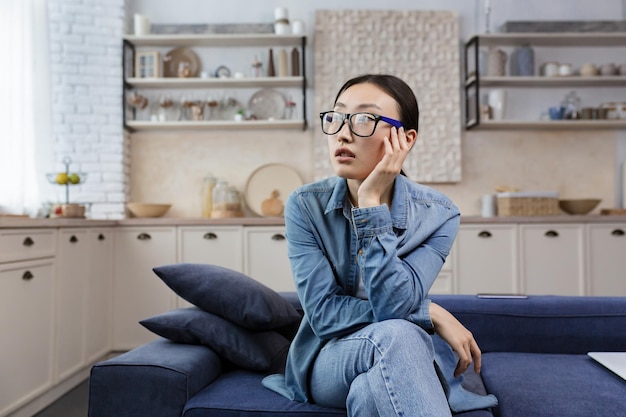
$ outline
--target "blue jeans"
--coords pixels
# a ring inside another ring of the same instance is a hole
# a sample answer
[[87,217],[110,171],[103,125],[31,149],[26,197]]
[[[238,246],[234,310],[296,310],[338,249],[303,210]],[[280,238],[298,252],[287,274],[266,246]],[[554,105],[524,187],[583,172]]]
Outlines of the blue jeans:
[[439,417],[452,415],[443,389],[434,365],[434,352],[431,336],[418,326],[405,320],[395,319],[374,323],[345,337],[332,339],[322,349],[314,364],[310,379],[310,388],[313,401],[321,405],[337,408],[347,408],[348,416],[369,417],[409,417],[428,416]]

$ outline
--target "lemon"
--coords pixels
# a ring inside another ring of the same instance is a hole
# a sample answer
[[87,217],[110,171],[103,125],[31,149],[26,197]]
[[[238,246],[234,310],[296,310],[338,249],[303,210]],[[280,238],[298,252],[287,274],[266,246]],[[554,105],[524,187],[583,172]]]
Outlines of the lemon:
[[58,173],[56,177],[56,180],[57,184],[63,184],[61,185],[67,184],[69,179],[67,173]]

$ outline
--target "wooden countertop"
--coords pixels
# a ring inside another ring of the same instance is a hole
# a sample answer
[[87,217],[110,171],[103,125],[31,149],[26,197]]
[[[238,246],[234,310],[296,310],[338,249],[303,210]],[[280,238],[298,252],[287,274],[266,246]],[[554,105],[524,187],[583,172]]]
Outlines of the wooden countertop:
[[[96,227],[135,227],[148,226],[152,227],[181,226],[221,226],[225,225],[242,226],[284,226],[284,219],[280,217],[267,218],[259,217],[250,217],[215,219],[162,217],[158,218],[131,218],[116,220],[79,219],[69,218],[40,219],[35,218],[0,217],[0,229],[27,228]],[[497,217],[461,216],[461,224],[533,224],[548,223],[552,224],[561,223],[626,223],[626,215],[558,215],[556,216],[533,216]]]

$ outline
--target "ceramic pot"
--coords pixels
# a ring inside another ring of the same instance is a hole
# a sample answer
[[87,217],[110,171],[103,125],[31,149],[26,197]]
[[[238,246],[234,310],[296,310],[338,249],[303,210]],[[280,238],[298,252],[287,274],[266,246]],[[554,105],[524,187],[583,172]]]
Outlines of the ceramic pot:
[[516,50],[517,71],[517,75],[522,76],[535,76],[534,49],[528,45],[524,45]]
[[490,76],[505,76],[505,69],[507,58],[507,54],[503,50],[494,48],[490,48],[488,53],[487,60],[487,74]]
[[597,74],[597,69],[595,65],[590,63],[587,63],[582,65],[579,71],[579,72],[581,76],[596,76]]
[[615,64],[611,63],[607,64],[605,64],[600,67],[600,74],[604,76],[609,76],[616,75],[617,73],[617,68]]

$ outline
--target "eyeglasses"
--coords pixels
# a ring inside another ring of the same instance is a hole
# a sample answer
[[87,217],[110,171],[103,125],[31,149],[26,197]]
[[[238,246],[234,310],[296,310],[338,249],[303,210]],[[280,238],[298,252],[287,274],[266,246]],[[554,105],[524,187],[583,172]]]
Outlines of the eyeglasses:
[[361,137],[368,137],[373,135],[378,124],[381,120],[397,128],[403,127],[402,122],[387,117],[366,112],[360,112],[349,114],[333,111],[327,111],[320,113],[322,131],[328,135],[333,135],[339,132],[347,119],[350,131],[355,135]]

